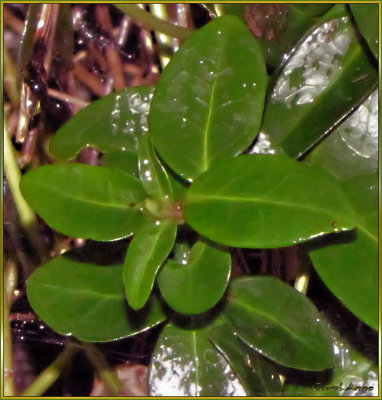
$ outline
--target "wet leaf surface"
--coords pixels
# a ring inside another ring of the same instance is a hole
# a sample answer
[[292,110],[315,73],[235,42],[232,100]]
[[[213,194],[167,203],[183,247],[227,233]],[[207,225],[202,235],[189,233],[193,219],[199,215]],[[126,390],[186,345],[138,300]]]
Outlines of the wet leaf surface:
[[327,247],[312,252],[310,256],[315,269],[328,288],[341,300],[350,311],[373,328],[378,330],[378,242],[378,176],[374,174],[353,179],[344,184],[345,189],[353,203],[357,212],[358,219],[357,228],[357,236],[355,240],[349,243]]
[[282,383],[278,372],[274,365],[255,351],[241,341],[230,325],[224,325],[211,330],[209,336],[214,344],[225,357],[235,372],[246,391],[246,396],[280,396],[282,391]]
[[149,374],[149,396],[245,396],[245,392],[236,376],[224,358],[214,347],[208,339],[208,329],[190,330],[181,329],[170,323],[164,328],[154,351]]
[[149,298],[153,287],[156,275],[158,270],[169,254],[175,242],[177,230],[177,226],[175,222],[169,221],[149,221],[139,229],[130,243],[128,249],[124,264],[123,275],[126,297],[130,306],[137,310],[143,307]]
[[235,279],[231,284],[228,303],[224,312],[234,324],[234,329],[242,340],[261,354],[282,365],[298,369],[317,371],[332,367],[332,358],[330,337],[326,325],[320,320],[320,314],[308,298],[280,280],[272,277],[257,276]]
[[328,12],[333,16],[329,21],[325,15],[325,21],[305,37],[286,64],[276,82],[268,102],[264,116],[264,121],[261,131],[275,139],[277,143],[283,147],[287,154],[293,157],[300,157],[315,144],[337,123],[356,107],[376,86],[378,81],[377,72],[373,64],[359,43],[350,19],[343,5],[337,5]]
[[319,20],[317,17],[321,15],[331,8],[332,4],[280,4],[275,3],[263,4],[243,4],[225,3],[217,5],[221,14],[228,14],[235,15],[245,21],[248,27],[257,39],[262,48],[267,65],[273,70],[277,69],[285,60],[303,34],[315,23]]
[[60,232],[70,236],[106,241],[130,236],[142,223],[143,217],[139,209],[138,203],[145,199],[146,195],[139,181],[134,177],[116,169],[110,169],[82,164],[56,164],[35,169],[24,175],[21,181],[21,190],[24,197],[35,211],[51,226]]
[[156,154],[153,145],[151,136],[147,134],[142,136],[139,138],[138,151],[138,156],[139,174],[140,180],[147,193],[155,198],[159,198],[168,199],[172,197],[172,188],[166,171]]
[[378,60],[379,42],[378,38],[379,30],[378,19],[379,13],[379,9],[378,4],[350,4],[350,8],[353,15],[360,31],[366,40],[370,48],[377,60]]
[[233,16],[226,16],[214,20],[195,33],[177,52],[163,72],[154,96],[149,119],[150,127],[158,153],[171,168],[185,179],[191,181],[217,161],[240,153],[246,149],[257,135],[260,126],[267,81],[265,66],[260,48],[242,22]]
[[58,257],[36,270],[27,282],[27,294],[29,302],[39,317],[58,333],[66,335],[72,335],[81,340],[91,342],[102,342],[114,340],[133,335],[150,328],[163,321],[165,317],[157,300],[153,298],[144,310],[136,312],[128,308],[125,298],[122,280],[122,266],[100,266],[75,262],[63,257]]
[[50,144],[50,150],[54,157],[60,160],[66,160],[74,158],[79,151],[85,147],[94,147],[103,152],[118,150],[136,151],[138,144],[138,138],[142,133],[147,131],[147,118],[150,108],[151,99],[154,91],[154,87],[131,87],[119,92],[116,92],[93,103],[78,113],[57,131]]
[[[329,380],[325,382],[314,382],[310,384],[300,385],[296,383],[290,384],[286,383],[284,394],[286,396],[374,396],[378,396],[378,370],[377,366],[352,347],[348,341],[332,328],[330,330],[333,344],[334,366],[333,374]],[[358,386],[364,387],[355,391],[354,388]]]
[[169,259],[161,270],[158,276],[158,282],[161,293],[166,302],[175,310],[181,313],[188,314],[199,314],[204,312],[213,307],[223,296],[228,284],[231,268],[231,257],[229,251],[223,249],[206,241],[199,241],[192,248],[188,260],[183,259],[183,262],[176,262]]
[[210,239],[228,246],[252,248],[272,248],[288,246],[305,241],[322,234],[354,228],[355,224],[353,208],[339,184],[332,177],[317,169],[311,168],[284,156],[255,154],[257,155],[244,155],[217,165],[199,177],[191,186],[188,192],[184,208],[186,222],[197,231]]
[[376,172],[378,169],[378,121],[379,114],[378,105],[378,92],[376,90],[362,103],[352,115],[348,118],[320,144],[313,151],[304,162],[319,167],[331,173],[341,180],[346,180],[360,176]]

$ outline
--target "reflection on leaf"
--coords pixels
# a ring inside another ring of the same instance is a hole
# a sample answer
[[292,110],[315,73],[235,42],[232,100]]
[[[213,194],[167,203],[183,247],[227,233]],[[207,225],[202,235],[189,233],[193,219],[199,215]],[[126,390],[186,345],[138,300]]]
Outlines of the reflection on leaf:
[[[333,328],[329,326],[332,338],[334,359],[335,361],[333,372],[330,378],[326,380],[317,377],[317,382],[313,376],[311,382],[308,384],[301,383],[300,386],[293,378],[293,384],[288,382],[288,377],[283,395],[288,396],[357,396],[361,395],[366,396],[378,396],[378,367],[373,362],[369,360],[357,351]],[[355,387],[359,386],[373,389],[370,390],[347,390],[351,383]],[[342,390],[322,390],[325,386],[338,387]],[[313,390],[313,388],[321,390]]]
[[154,351],[149,374],[149,396],[245,396],[246,394],[240,382],[227,362],[211,343],[208,338],[208,329],[190,330],[185,330],[170,324],[164,328]]
[[378,101],[378,91],[376,90],[348,118],[320,144],[313,151],[305,161],[311,165],[318,166],[334,175],[341,180],[345,180],[377,171],[378,167],[378,118],[379,114]]

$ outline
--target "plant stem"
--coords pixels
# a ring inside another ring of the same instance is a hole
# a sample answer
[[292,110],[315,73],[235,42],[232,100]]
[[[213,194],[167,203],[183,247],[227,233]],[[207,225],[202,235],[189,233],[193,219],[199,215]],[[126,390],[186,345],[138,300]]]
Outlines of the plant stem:
[[42,372],[27,389],[23,392],[22,396],[41,396],[59,377],[75,353],[78,349],[71,345],[69,345],[58,357],[55,361]]
[[16,159],[15,153],[7,128],[6,122],[4,119],[4,169],[7,180],[15,205],[17,209],[22,226],[29,231],[34,230],[37,224],[36,216],[23,197],[19,188],[19,183],[21,178],[21,174],[18,163]]
[[107,363],[101,351],[98,350],[96,346],[92,345],[93,344],[83,342],[82,345],[85,351],[87,356],[96,369],[97,373],[107,389],[114,395],[117,395],[120,390],[122,386],[122,383],[114,371]]
[[5,289],[3,292],[3,300],[4,304],[3,313],[3,344],[4,380],[4,396],[15,396],[16,394],[15,385],[13,375],[13,354],[12,337],[9,317],[11,302],[11,295],[15,287],[15,278],[17,271],[15,264],[12,262],[7,262],[5,270],[4,283]]
[[185,40],[192,34],[192,30],[172,24],[166,21],[156,17],[142,9],[133,4],[113,4],[118,8],[125,13],[131,17],[137,22],[141,24],[145,28],[161,32],[173,37],[176,37]]
[[[159,56],[162,68],[164,68],[168,63],[170,59],[171,55],[171,37],[165,34],[161,33],[156,33],[156,38],[159,44]],[[167,20],[167,15],[166,4],[150,4],[150,8],[152,15],[159,18],[163,20]]]

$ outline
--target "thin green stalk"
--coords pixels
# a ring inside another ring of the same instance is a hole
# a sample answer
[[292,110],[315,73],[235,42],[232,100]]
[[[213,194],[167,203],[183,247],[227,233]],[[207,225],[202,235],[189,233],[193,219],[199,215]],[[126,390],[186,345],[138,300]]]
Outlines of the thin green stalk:
[[5,289],[3,292],[3,340],[2,344],[3,348],[4,376],[4,396],[15,396],[16,393],[13,375],[13,354],[12,337],[10,324],[9,320],[10,306],[10,292],[13,292],[14,286],[15,288],[13,279],[7,279],[9,276],[14,277],[15,264],[9,262],[6,266],[4,281]]
[[135,5],[133,4],[113,4],[119,9],[139,23],[144,27],[148,29],[161,32],[173,37],[176,37],[180,39],[185,40],[190,36],[193,31],[190,29],[178,26],[156,17]]
[[23,392],[22,396],[40,396],[48,389],[49,389],[58,378],[69,363],[75,353],[79,349],[72,346],[68,346],[58,357],[55,361],[42,372],[27,389]]
[[114,370],[110,368],[105,359],[101,351],[98,350],[96,346],[92,345],[93,344],[83,342],[82,345],[85,351],[87,356],[95,368],[99,377],[102,381],[111,394],[117,395],[120,390],[122,386],[122,383],[116,374]]
[[4,171],[15,205],[17,209],[22,226],[29,231],[37,225],[37,220],[33,211],[27,203],[20,192],[19,185],[21,174],[14,150],[7,128],[6,122],[4,119],[4,131],[3,135],[4,139]]
[[[166,66],[170,60],[171,56],[171,37],[165,34],[156,32],[156,38],[159,44],[159,56],[162,68]],[[156,17],[160,18],[162,20],[166,20],[168,16],[166,8],[166,4],[150,4],[150,10],[152,14]]]

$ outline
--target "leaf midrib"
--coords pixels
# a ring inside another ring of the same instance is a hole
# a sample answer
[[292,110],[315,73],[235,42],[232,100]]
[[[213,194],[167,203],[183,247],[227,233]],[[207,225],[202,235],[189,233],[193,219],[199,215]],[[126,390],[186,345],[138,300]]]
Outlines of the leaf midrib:
[[195,396],[196,396],[200,395],[199,390],[199,370],[198,372],[199,365],[197,353],[196,333],[197,332],[193,331],[191,332],[193,341],[192,340],[193,354],[195,361]]
[[329,215],[331,218],[335,218],[330,212],[324,209],[320,209],[309,205],[296,203],[290,203],[277,201],[261,198],[252,197],[248,198],[247,197],[227,196],[216,196],[214,195],[210,196],[208,195],[206,196],[198,194],[199,195],[192,194],[190,203],[200,202],[217,201],[235,202],[250,203],[261,203],[275,205],[300,209],[305,209],[316,213]]
[[213,107],[215,100],[215,94],[217,83],[219,80],[220,74],[218,74],[221,68],[222,50],[223,44],[222,42],[218,49],[217,60],[215,73],[217,74],[213,82],[210,95],[208,112],[207,117],[206,124],[204,130],[203,153],[203,171],[208,170],[209,166],[208,153],[209,155],[209,134],[211,129],[211,125],[214,107]]
[[70,288],[52,285],[53,284],[43,283],[35,283],[34,285],[39,287],[51,289],[57,292],[63,292],[66,294],[86,295],[90,297],[93,297],[100,298],[101,301],[104,301],[106,299],[110,299],[119,300],[123,299],[124,295],[109,294],[95,291],[87,289],[80,289]]
[[49,191],[53,194],[58,194],[65,199],[77,201],[86,204],[94,205],[105,208],[115,208],[123,210],[127,210],[132,209],[132,208],[128,206],[127,201],[128,203],[128,199],[125,204],[109,203],[105,203],[98,201],[91,200],[87,198],[72,196],[66,192],[61,191],[51,186],[48,186],[40,183],[39,186],[41,189]]
[[[304,341],[304,338],[299,336],[291,330],[290,329],[287,325],[283,324],[282,322],[270,315],[265,313],[258,309],[252,307],[241,301],[237,299],[235,299],[234,303],[244,308],[249,311],[259,315],[264,316],[272,321],[274,321],[276,325],[280,326],[283,329],[298,340],[306,345],[307,343],[305,339]],[[239,335],[240,337],[240,333],[238,333]]]

